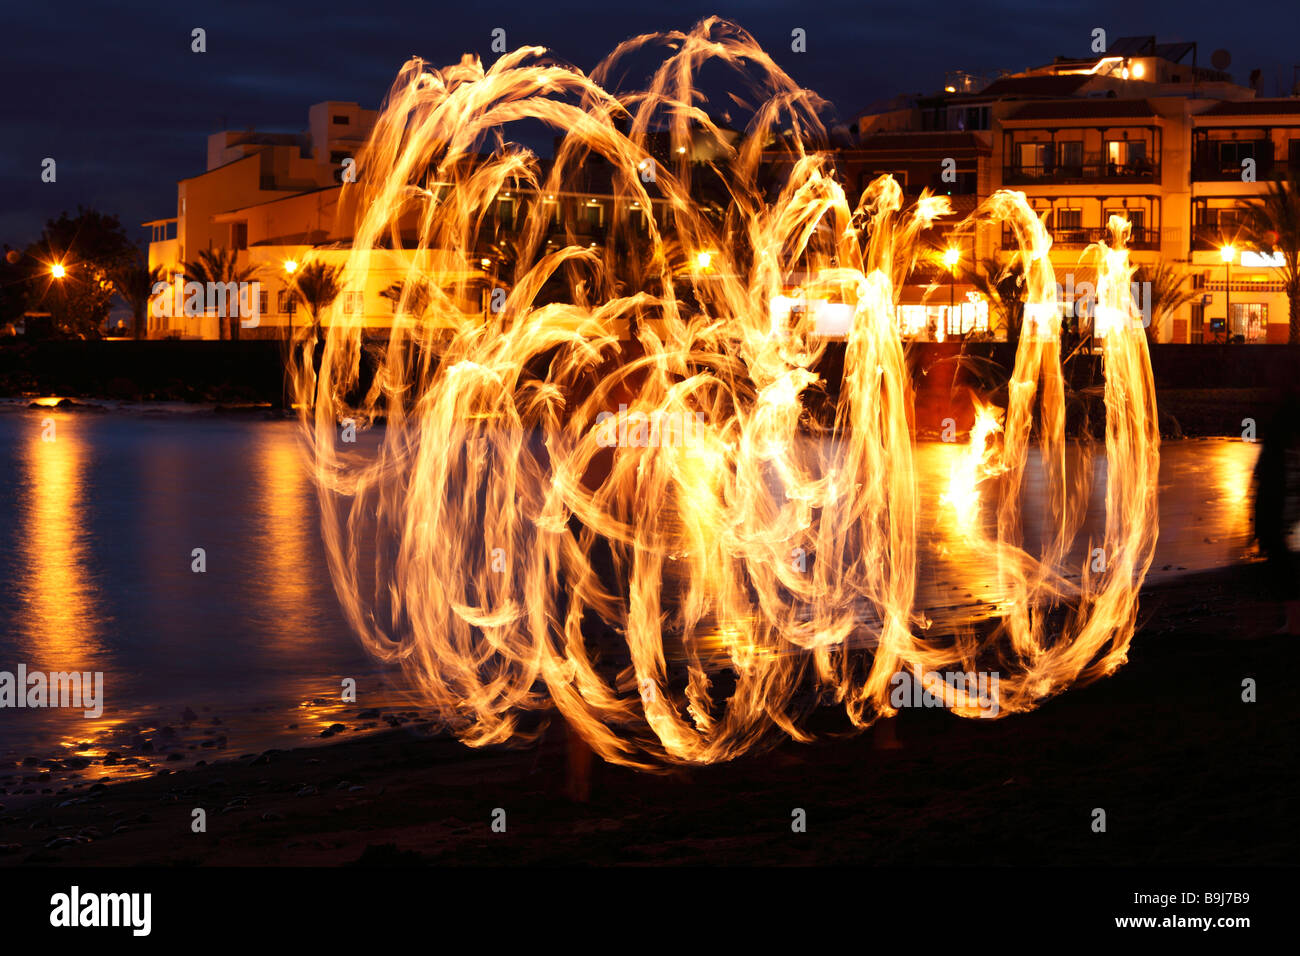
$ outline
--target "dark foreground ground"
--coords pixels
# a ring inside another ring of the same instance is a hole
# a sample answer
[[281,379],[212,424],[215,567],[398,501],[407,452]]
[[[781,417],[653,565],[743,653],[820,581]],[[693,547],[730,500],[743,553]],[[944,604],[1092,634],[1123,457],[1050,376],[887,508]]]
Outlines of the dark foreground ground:
[[[1033,713],[987,722],[960,720],[940,711],[904,710],[896,722],[900,749],[884,749],[875,732],[808,745],[793,744],[733,763],[657,776],[598,765],[588,803],[566,799],[564,735],[553,731],[537,750],[473,752],[452,741],[402,731],[289,752],[277,752],[95,789],[70,806],[66,794],[0,811],[0,865],[22,865],[645,864],[1186,864],[1293,863],[1298,843],[1294,806],[1299,692],[1291,674],[1300,639],[1269,636],[1279,623],[1277,608],[1263,600],[1258,565],[1197,576],[1147,593],[1129,664],[1108,680],[1069,692]],[[191,833],[192,810],[207,810],[207,834]],[[1258,703],[1241,701],[1246,677],[1258,681]],[[806,810],[807,832],[791,832],[793,809]],[[491,831],[494,808],[506,810],[506,833]],[[1094,808],[1106,811],[1106,833],[1092,832]]]

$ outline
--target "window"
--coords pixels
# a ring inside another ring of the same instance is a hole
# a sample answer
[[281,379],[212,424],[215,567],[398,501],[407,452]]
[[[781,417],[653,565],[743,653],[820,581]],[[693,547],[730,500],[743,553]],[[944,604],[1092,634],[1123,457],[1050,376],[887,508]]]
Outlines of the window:
[[1063,208],[1056,211],[1056,226],[1058,230],[1079,230],[1082,225],[1082,213],[1081,209],[1067,209]]
[[269,292],[265,291],[259,291],[258,307],[259,315],[265,315],[269,314]]
[[1082,176],[1083,156],[1083,141],[1067,141],[1058,144],[1059,165],[1067,175]]
[[349,117],[345,115],[332,115],[332,123],[335,125],[349,125]]
[[1034,175],[1040,175],[1047,164],[1048,154],[1048,145],[1041,143],[1021,143],[1018,147],[1019,170],[1025,174]]
[[1125,141],[1107,141],[1107,165],[1108,173],[1112,175],[1133,173],[1148,168],[1146,156],[1146,143],[1141,140]]
[[1218,158],[1220,169],[1227,171],[1240,171],[1243,160],[1248,159],[1257,160],[1258,143],[1254,141],[1222,141],[1217,144],[1218,148]]
[[1231,336],[1241,336],[1245,342],[1260,342],[1265,340],[1267,320],[1267,305],[1260,303],[1235,303],[1231,304],[1229,327]]
[[289,290],[280,290],[277,295],[277,305],[279,313],[291,315],[295,314],[297,304],[296,299]]
[[360,292],[345,292],[343,295],[343,306],[345,314],[359,314],[362,310],[364,293]]
[[1054,241],[1062,245],[1086,245],[1090,240],[1090,234],[1083,229],[1081,208],[1057,208],[1054,213],[1055,221],[1054,228],[1049,222],[1048,227]]
[[1230,237],[1240,230],[1244,215],[1244,211],[1234,206],[1222,207],[1206,207],[1201,210],[1201,220],[1200,225],[1216,228],[1226,237]]

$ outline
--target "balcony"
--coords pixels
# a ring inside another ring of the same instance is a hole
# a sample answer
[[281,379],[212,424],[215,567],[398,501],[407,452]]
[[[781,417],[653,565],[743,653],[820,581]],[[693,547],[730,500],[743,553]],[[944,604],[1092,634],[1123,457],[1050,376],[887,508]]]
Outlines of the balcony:
[[[1101,241],[1110,242],[1112,238],[1109,229],[1105,227],[1088,227],[1084,228],[1049,230],[1055,248],[1083,248]],[[1127,248],[1137,251],[1159,250],[1161,239],[1159,228],[1134,227]],[[1015,237],[1012,230],[1004,228],[1002,236],[1002,249],[1015,249]]]
[[1190,177],[1194,181],[1242,181],[1243,169],[1242,162],[1248,158],[1255,161],[1255,181],[1266,179],[1273,175],[1275,160],[1272,141],[1268,140],[1252,140],[1227,143],[1202,144],[1197,147]]
[[1005,166],[1003,172],[1003,185],[1032,185],[1098,183],[1159,183],[1161,176],[1160,165],[1144,162],[1128,165],[1112,163],[1095,162],[1068,166]]
[[1227,242],[1237,240],[1245,230],[1243,221],[1236,219],[1225,219],[1218,222],[1206,223],[1195,225],[1192,231],[1192,251],[1217,251]]

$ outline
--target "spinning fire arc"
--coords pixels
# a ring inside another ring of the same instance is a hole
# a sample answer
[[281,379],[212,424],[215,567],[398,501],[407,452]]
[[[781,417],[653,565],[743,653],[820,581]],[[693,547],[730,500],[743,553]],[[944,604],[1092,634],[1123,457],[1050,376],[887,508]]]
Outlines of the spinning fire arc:
[[[907,209],[892,177],[874,180],[855,204],[835,180],[818,112],[823,101],[795,84],[741,28],[713,18],[689,31],[637,37],[622,44],[589,77],[525,47],[484,68],[474,57],[440,70],[413,59],[401,71],[343,197],[358,213],[342,288],[365,289],[379,263],[401,262],[398,308],[382,346],[363,336],[363,319],[335,308],[320,333],[304,328],[293,377],[320,499],[328,565],[345,615],[371,653],[400,665],[420,694],[471,747],[530,739],[552,707],[605,760],[640,767],[723,761],[784,738],[809,739],[803,721],[815,706],[838,705],[859,728],[891,713],[891,678],[906,672],[961,716],[1015,713],[1124,664],[1157,533],[1158,432],[1149,354],[1130,290],[1125,221],[1112,219],[1113,242],[1097,246],[1097,333],[1105,335],[1106,481],[1103,571],[1065,567],[1083,518],[1088,466],[1067,468],[1057,294],[1046,231],[1019,193],[997,192],[973,216],[1011,229],[1025,267],[1025,320],[1003,414],[983,408],[944,497],[965,544],[994,569],[1009,599],[996,626],[950,638],[929,637],[915,598],[918,563],[918,489],[910,424],[911,385],[894,316],[900,286],[923,252],[922,232],[951,211],[947,198],[925,195]],[[825,343],[807,312],[774,323],[772,303],[800,281],[832,292],[851,312],[842,382],[831,415],[809,414]],[[552,197],[572,193],[597,166],[612,177],[613,208],[603,249],[554,240]],[[1020,496],[1031,446],[1041,456],[1051,520],[1041,554],[1022,548]],[[495,277],[474,269],[491,234],[494,203],[529,197]],[[747,117],[741,137],[729,136],[702,106],[704,74],[744,87],[728,108]],[[549,168],[505,136],[518,123],[544,124],[561,137]],[[645,89],[615,95],[604,88],[647,55],[657,61]],[[942,674],[996,672],[994,703]],[[340,441],[342,418],[376,425],[374,450]],[[775,185],[760,159],[775,143],[790,159]]]

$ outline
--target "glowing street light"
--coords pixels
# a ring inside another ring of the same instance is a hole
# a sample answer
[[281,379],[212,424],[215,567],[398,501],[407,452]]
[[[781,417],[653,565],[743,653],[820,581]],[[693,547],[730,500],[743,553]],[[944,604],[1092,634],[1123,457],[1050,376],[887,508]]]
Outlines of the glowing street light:
[[712,253],[707,251],[702,251],[696,254],[696,267],[701,270],[706,270],[710,268],[712,260]]
[[960,260],[960,250],[955,247],[948,247],[943,253],[943,261],[950,274],[950,305],[947,320],[946,336],[952,334],[952,315],[955,305],[955,270]]
[[1231,278],[1231,266],[1236,253],[1235,247],[1231,244],[1226,244],[1220,250],[1221,259],[1225,264],[1225,327],[1224,332],[1225,342],[1230,341],[1231,327],[1231,292],[1230,288]]
[[292,274],[298,269],[298,263],[292,259],[284,261],[284,269],[286,273]]
[[55,263],[51,269],[51,275],[56,279],[63,279],[66,274],[66,268],[60,263]]

